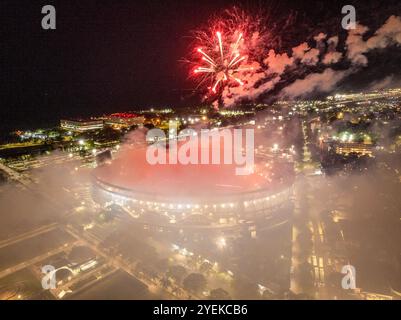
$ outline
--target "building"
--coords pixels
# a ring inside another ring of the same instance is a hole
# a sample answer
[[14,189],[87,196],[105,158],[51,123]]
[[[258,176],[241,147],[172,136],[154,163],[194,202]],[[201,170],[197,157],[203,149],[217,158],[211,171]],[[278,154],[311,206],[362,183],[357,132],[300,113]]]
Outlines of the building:
[[88,131],[95,130],[103,129],[104,125],[103,120],[91,120],[93,119],[85,120],[78,119],[76,120],[60,120],[60,126],[62,129],[74,132],[84,132]]
[[114,113],[104,118],[104,124],[111,127],[115,129],[120,129],[129,128],[132,126],[137,125],[141,125],[145,122],[145,118],[144,116],[140,116],[132,113]]
[[373,146],[372,144],[359,143],[355,142],[346,142],[344,143],[336,143],[335,145],[335,149],[337,154],[347,155],[352,153],[360,155],[365,155],[372,156],[372,152]]
[[125,156],[113,160],[110,164],[97,167],[93,175],[94,188],[93,192],[94,200],[102,205],[108,205],[112,203],[123,206],[130,216],[140,223],[170,228],[220,229],[243,228],[255,233],[253,228],[255,225],[272,227],[288,221],[289,217],[279,209],[290,203],[294,177],[292,164],[279,162],[267,168],[265,164],[266,159],[256,157],[255,172],[245,176],[235,175],[235,164],[201,164],[197,165],[167,164],[150,165],[146,159],[146,148],[136,148],[127,152]]

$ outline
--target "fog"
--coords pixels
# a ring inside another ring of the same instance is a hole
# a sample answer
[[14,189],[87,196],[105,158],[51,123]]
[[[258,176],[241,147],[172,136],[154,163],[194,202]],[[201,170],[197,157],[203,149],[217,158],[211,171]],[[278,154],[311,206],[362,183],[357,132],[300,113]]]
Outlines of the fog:
[[[357,285],[366,291],[388,292],[392,289],[397,289],[401,283],[401,262],[399,251],[401,240],[401,216],[400,179],[401,165],[399,156],[383,152],[366,162],[360,162],[355,170],[340,170],[330,174],[315,176],[298,172],[293,189],[295,193],[278,213],[289,217],[283,228],[269,230],[255,220],[256,226],[260,230],[256,239],[241,236],[224,231],[197,230],[178,234],[176,229],[162,233],[151,229],[145,230],[128,215],[122,217],[123,224],[118,225],[102,243],[119,243],[120,249],[129,254],[134,254],[138,259],[158,272],[164,268],[166,256],[159,247],[161,242],[170,247],[171,243],[182,243],[197,250],[197,254],[208,257],[219,257],[219,264],[232,271],[240,272],[231,287],[230,295],[236,298],[256,298],[256,283],[269,283],[269,290],[261,298],[289,298],[284,293],[290,290],[289,272],[291,259],[298,259],[299,292],[312,298],[311,278],[312,267],[308,260],[311,255],[323,250],[337,257],[335,264],[350,264],[356,267]],[[0,241],[55,221],[62,224],[75,223],[81,224],[91,222],[103,210],[90,200],[93,180],[91,165],[83,167],[80,159],[56,164],[56,159],[64,154],[55,151],[51,156],[38,157],[39,161],[45,159],[48,165],[37,169],[31,169],[23,174],[29,177],[30,182],[25,186],[13,181],[3,183],[0,188]],[[303,147],[299,134],[301,125],[299,120],[294,119],[283,128],[285,134],[279,137],[272,128],[256,132],[255,146],[262,144],[270,146],[276,143],[284,147],[295,145],[296,155],[295,160],[302,161]],[[129,155],[138,139],[144,139],[144,132],[136,131],[127,136],[119,151],[112,156],[118,160]],[[334,270],[326,276],[326,286],[339,291],[341,274]],[[325,244],[321,247],[314,245],[316,235],[311,229],[311,225],[324,227]],[[225,252],[215,246],[216,239],[226,236],[228,244]],[[296,230],[297,238],[292,240],[292,229]],[[179,194],[182,190],[176,189],[168,192]],[[161,219],[152,215],[152,222]],[[342,295],[337,298],[350,298]],[[200,181],[191,181],[194,185]],[[158,241],[157,246],[151,241]]]

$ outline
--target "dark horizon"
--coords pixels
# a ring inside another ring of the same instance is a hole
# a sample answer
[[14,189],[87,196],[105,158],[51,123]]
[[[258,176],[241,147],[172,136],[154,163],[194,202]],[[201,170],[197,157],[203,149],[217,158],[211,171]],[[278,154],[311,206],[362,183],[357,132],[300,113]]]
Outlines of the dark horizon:
[[[57,11],[57,30],[43,30],[40,25],[42,17],[41,8],[44,4],[34,2],[4,1],[0,4],[2,21],[1,86],[0,92],[2,104],[0,113],[3,131],[57,125],[59,119],[65,117],[83,117],[151,107],[179,107],[195,105],[201,101],[199,94],[193,92],[195,85],[188,77],[188,67],[179,60],[186,56],[191,40],[191,31],[205,25],[210,17],[239,3],[236,1],[221,0],[217,1],[203,1],[197,5],[186,2],[166,2],[162,4],[155,2],[129,3],[125,1],[72,3],[63,1],[51,1]],[[319,1],[311,1],[307,3],[266,1],[240,2],[240,7],[254,9],[272,7],[274,14],[279,13],[285,15],[295,11],[298,21],[305,22],[294,29],[291,35],[283,34],[284,47],[307,40],[313,27],[316,31],[333,29],[327,17],[338,20],[342,3],[333,0],[330,4]],[[379,71],[365,70],[365,76],[352,78],[346,89],[358,88],[365,81],[377,78],[377,72],[385,75],[384,69],[393,72],[399,55],[397,51],[386,62],[375,61],[371,65]],[[379,1],[372,1],[360,8],[360,20],[367,24],[369,16],[376,13]],[[395,1],[389,0],[389,6],[379,8],[384,12],[375,22],[376,26],[381,25],[390,13],[396,14],[400,6]],[[308,24],[315,19],[318,23],[314,25]],[[338,23],[334,30],[338,33]]]
[[0,300],[96,300],[139,300],[137,310],[159,318],[198,315],[222,317],[252,316],[267,310],[270,301],[401,300],[401,21],[401,0],[182,0],[148,0],[137,3],[128,0],[42,1],[2,0],[0,10]]
[[[182,105],[184,97],[192,87],[191,81],[187,81],[187,71],[179,60],[185,55],[189,42],[188,36],[190,31],[206,21],[211,13],[226,6],[228,1],[215,1],[199,8],[191,4],[171,4],[146,3],[136,4],[119,1],[96,3],[90,0],[83,3],[71,3],[63,1],[52,1],[57,13],[57,30],[43,30],[40,25],[42,17],[41,11],[42,3],[10,1],[1,3],[2,29],[2,83],[1,87],[3,128],[30,127],[37,125],[54,123],[59,117],[89,116],[147,107],[176,106]],[[187,14],[192,19],[184,19]]]

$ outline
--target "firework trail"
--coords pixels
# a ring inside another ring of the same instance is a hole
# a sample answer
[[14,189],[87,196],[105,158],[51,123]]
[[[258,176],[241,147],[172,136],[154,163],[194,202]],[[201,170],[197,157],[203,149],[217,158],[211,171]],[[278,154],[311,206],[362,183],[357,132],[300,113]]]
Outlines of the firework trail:
[[190,60],[192,73],[197,82],[200,89],[208,89],[205,98],[210,100],[216,108],[233,106],[243,102],[253,102],[264,99],[268,96],[283,98],[294,98],[307,95],[316,92],[330,92],[342,81],[347,77],[359,71],[368,65],[368,53],[376,49],[382,49],[401,44],[401,16],[390,16],[380,28],[367,40],[363,38],[369,29],[358,23],[356,29],[345,31],[345,40],[340,41],[339,35],[335,34],[331,36],[322,32],[317,32],[309,35],[307,41],[283,48],[278,40],[289,25],[291,29],[291,17],[287,17],[286,24],[278,24],[281,28],[281,32],[277,28],[272,28],[261,15],[251,15],[237,9],[227,11],[219,18],[213,20],[207,29],[195,32],[194,52]]
[[251,16],[239,9],[235,8],[225,11],[219,18],[215,18],[210,21],[207,28],[203,30],[198,30],[194,32],[194,41],[192,45],[194,49],[190,57],[187,61],[191,66],[191,72],[197,83],[197,88],[207,88],[206,97],[211,97],[217,100],[224,88],[236,87],[245,85],[243,76],[254,70],[253,62],[262,57],[267,47],[263,44],[269,41],[267,32],[262,19],[257,15]]
[[237,40],[233,43],[226,45],[223,41],[221,32],[217,31],[216,36],[218,44],[217,45],[219,56],[215,57],[215,50],[208,54],[202,48],[198,48],[197,50],[201,57],[202,61],[206,63],[206,66],[197,67],[194,71],[195,74],[204,74],[202,81],[209,78],[213,84],[209,87],[212,92],[216,94],[219,85],[223,86],[225,82],[234,81],[240,85],[244,84],[240,78],[243,72],[252,70],[252,67],[243,67],[242,63],[247,60],[247,56],[241,54],[239,48],[242,38],[242,33],[239,33]]

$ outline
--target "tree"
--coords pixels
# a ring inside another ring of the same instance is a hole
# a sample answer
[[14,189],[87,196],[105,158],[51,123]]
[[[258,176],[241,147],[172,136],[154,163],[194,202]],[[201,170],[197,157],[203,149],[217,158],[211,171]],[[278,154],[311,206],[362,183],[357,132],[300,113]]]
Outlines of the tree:
[[264,290],[262,294],[263,299],[268,300],[272,300],[276,298],[276,296],[269,290]]
[[168,288],[171,284],[170,280],[166,277],[163,277],[160,281],[161,286],[164,288]]
[[304,293],[312,294],[314,286],[314,277],[313,268],[310,263],[306,262],[303,262],[299,267],[299,271],[298,269],[300,280],[300,284],[303,289]]
[[191,273],[185,278],[183,282],[184,288],[188,290],[189,291],[195,292],[199,292],[203,290],[206,286],[207,282],[205,277],[201,274],[197,273]]
[[200,267],[200,269],[199,267],[200,272],[205,273],[209,272],[212,269],[213,265],[209,262],[203,262]]
[[163,270],[167,270],[168,266],[169,266],[169,262],[167,258],[161,258],[163,259],[159,259],[157,263],[158,267]]
[[98,140],[104,140],[108,141],[113,140],[117,140],[120,138],[121,134],[121,132],[112,128],[113,127],[105,127],[105,128],[101,130],[98,134]]
[[150,130],[151,129],[155,128],[155,126],[151,123],[148,123],[144,124],[144,127]]
[[187,272],[186,268],[180,265],[172,265],[167,272],[167,276],[171,277],[172,278],[177,282],[181,282],[184,277],[186,276]]
[[211,290],[210,295],[210,299],[213,300],[230,300],[231,298],[231,297],[228,292],[221,288],[219,288]]
[[232,284],[235,295],[234,297],[237,299],[255,299],[260,298],[260,296],[258,290],[257,285],[246,280],[242,278],[234,278],[234,280]]

